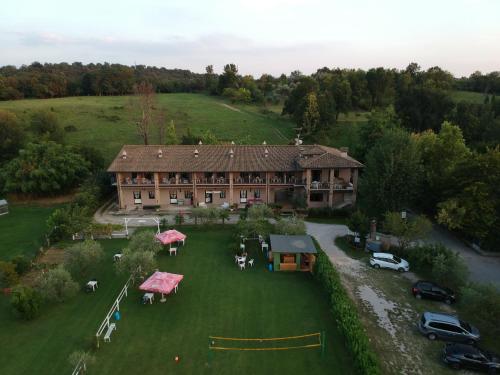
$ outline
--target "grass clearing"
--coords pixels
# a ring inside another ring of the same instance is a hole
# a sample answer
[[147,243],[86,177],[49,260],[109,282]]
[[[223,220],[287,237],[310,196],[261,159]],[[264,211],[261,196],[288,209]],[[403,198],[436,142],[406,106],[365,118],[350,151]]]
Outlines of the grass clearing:
[[[185,274],[178,293],[168,297],[165,304],[142,305],[140,301],[141,293],[134,288],[121,305],[122,316],[109,344],[104,342],[96,353],[97,363],[91,370],[93,374],[127,373],[163,374],[167,373],[186,374],[202,373],[213,374],[255,373],[326,374],[336,373],[341,374],[352,373],[350,362],[323,293],[310,273],[269,272],[256,242],[248,246],[250,256],[256,260],[255,267],[240,271],[234,263],[234,249],[230,248],[233,228],[219,226],[210,228],[188,227],[181,228],[188,236],[185,247],[181,249],[176,257],[163,253],[158,255],[159,270]],[[101,240],[107,254],[105,260],[95,271],[95,277],[101,282],[98,291],[89,295],[82,292],[66,304],[47,308],[39,319],[28,323],[17,320],[10,312],[7,297],[0,297],[0,319],[3,323],[0,339],[3,348],[0,370],[1,374],[46,374],[71,372],[66,358],[73,350],[89,347],[96,329],[125,281],[125,277],[115,275],[111,260],[112,254],[127,244],[126,240]],[[322,359],[318,349],[259,352],[217,352],[208,368],[208,335],[216,335],[234,337],[277,337],[303,334],[326,330],[326,353]],[[178,364],[173,359],[177,355],[181,358]]]
[[[264,140],[269,144],[285,144],[296,135],[292,129],[295,125],[289,120],[272,111],[262,113],[262,107],[251,105],[234,105],[216,97],[200,94],[175,93],[177,94],[158,94],[158,108],[165,108],[167,115],[167,121],[174,120],[179,139],[190,128],[193,134],[201,134],[210,129],[220,140],[261,144]],[[67,143],[91,145],[101,149],[107,162],[111,162],[123,144],[138,144],[143,143],[135,128],[133,114],[127,107],[130,102],[130,96],[110,96],[108,97],[74,97],[51,99],[32,99],[0,102],[0,108],[13,111],[25,121],[29,121],[31,111],[42,109],[52,110],[57,116],[63,127],[72,126],[74,130],[66,132]],[[158,130],[152,129],[150,143],[158,143]]]
[[456,102],[464,101],[479,104],[483,104],[485,99],[485,95],[481,93],[476,92],[466,91],[455,90],[450,92],[451,98]]
[[46,232],[46,220],[57,207],[57,206],[16,205],[9,205],[9,214],[0,216],[0,259],[5,260],[9,260],[17,255],[25,255],[31,258],[44,243],[45,239],[44,235]]

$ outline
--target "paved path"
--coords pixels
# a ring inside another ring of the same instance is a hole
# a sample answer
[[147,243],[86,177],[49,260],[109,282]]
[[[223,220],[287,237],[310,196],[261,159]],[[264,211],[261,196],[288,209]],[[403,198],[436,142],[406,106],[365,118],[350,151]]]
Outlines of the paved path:
[[434,243],[440,243],[454,251],[458,252],[465,261],[469,269],[471,281],[485,283],[491,283],[500,289],[500,257],[494,257],[482,256],[453,236],[445,230],[437,226],[434,226],[425,242]]
[[[469,269],[470,275],[470,279],[475,282],[486,283],[491,283],[500,289],[500,257],[485,257],[475,252],[460,241],[441,228],[435,227],[425,241],[429,243],[440,243],[453,250],[458,252],[465,261]],[[323,249],[334,263],[341,266],[346,264],[353,265],[348,261],[351,259],[334,244],[334,239],[338,236],[345,236],[348,232],[348,228],[343,225],[319,224],[307,222],[306,225],[308,234],[314,236],[318,241]]]

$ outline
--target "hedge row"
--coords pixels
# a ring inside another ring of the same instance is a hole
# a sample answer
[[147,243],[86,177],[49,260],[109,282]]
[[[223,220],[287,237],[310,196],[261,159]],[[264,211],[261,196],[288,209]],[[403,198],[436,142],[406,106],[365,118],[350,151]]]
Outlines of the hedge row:
[[318,254],[314,272],[315,277],[321,284],[330,297],[330,303],[332,311],[339,328],[345,339],[346,345],[353,359],[356,372],[363,375],[365,374],[376,375],[381,373],[377,357],[370,347],[369,340],[365,332],[357,312],[356,307],[349,297],[342,284],[338,273],[334,268],[327,255],[317,246],[318,250]]

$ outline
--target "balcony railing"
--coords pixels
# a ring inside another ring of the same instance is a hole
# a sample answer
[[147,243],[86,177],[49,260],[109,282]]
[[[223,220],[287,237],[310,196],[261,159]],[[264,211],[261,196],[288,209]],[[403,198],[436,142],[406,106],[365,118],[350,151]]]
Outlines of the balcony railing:
[[310,186],[310,189],[313,190],[328,190],[330,187],[330,183],[328,182],[323,182],[313,181]]
[[292,185],[299,181],[302,182],[302,179],[295,176],[281,176],[283,177],[274,176],[269,179],[269,183],[272,184],[283,184]]
[[177,180],[175,178],[161,178],[160,181],[160,185],[187,185],[192,184],[192,179],[180,178]]
[[229,180],[228,178],[220,177],[213,177],[211,178],[202,178],[196,179],[196,183],[199,184],[218,185],[225,184],[229,184]]
[[126,178],[121,181],[122,185],[154,185],[154,180],[143,178]]
[[250,177],[252,178],[246,177],[236,177],[238,178],[234,178],[233,183],[236,184],[264,184],[266,183],[266,179],[265,178],[257,177]]

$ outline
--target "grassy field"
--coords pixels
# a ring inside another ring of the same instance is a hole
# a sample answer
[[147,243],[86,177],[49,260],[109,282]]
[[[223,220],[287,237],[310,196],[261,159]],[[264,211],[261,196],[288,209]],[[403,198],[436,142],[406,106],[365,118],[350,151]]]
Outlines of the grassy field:
[[482,93],[466,91],[461,91],[455,90],[457,91],[451,91],[450,94],[453,100],[456,102],[464,101],[469,102],[481,104],[484,103],[485,96]]
[[11,205],[9,214],[0,216],[0,260],[8,260],[17,255],[23,254],[32,257],[43,243],[46,230],[45,221],[55,208],[54,206],[18,205]]
[[[237,373],[340,374],[352,373],[351,363],[330,313],[327,300],[310,273],[274,273],[266,270],[264,259],[256,245],[249,246],[249,255],[257,260],[254,267],[240,272],[234,262],[234,250],[227,245],[231,242],[231,227],[207,230],[185,227],[183,231],[188,235],[186,245],[175,258],[162,253],[158,257],[160,270],[185,274],[177,294],[168,297],[166,304],[141,305],[139,290],[131,291],[121,307],[122,316],[110,343],[102,344],[96,355],[97,363],[91,370],[91,374],[135,374],[139,373],[156,374],[174,373],[179,374],[231,374]],[[5,375],[34,373],[39,374],[70,373],[67,356],[74,350],[88,347],[100,322],[125,280],[114,273],[111,258],[114,252],[126,245],[126,240],[110,240],[102,242],[107,254],[105,261],[94,272],[101,285],[96,293],[88,294],[82,293],[65,304],[48,308],[39,319],[28,323],[17,320],[11,313],[5,297],[0,296],[0,341],[3,359],[0,363],[0,373]],[[305,334],[319,331],[326,331],[326,351],[323,359],[318,349],[258,352],[217,352],[208,365],[208,335],[238,337],[274,337]],[[180,356],[180,363],[175,363],[174,356]]]
[[[194,134],[201,134],[209,129],[220,139],[227,141],[261,143],[265,140],[270,144],[279,144],[286,143],[294,136],[293,123],[275,113],[264,113],[260,107],[247,105],[239,107],[215,97],[199,94],[162,94],[158,95],[158,108],[165,108],[167,115],[167,121],[174,120],[179,138],[189,127]],[[109,163],[123,145],[142,143],[135,128],[134,121],[135,112],[129,109],[130,97],[122,96],[120,97],[75,97],[39,100],[21,100],[0,102],[0,108],[14,111],[24,120],[29,121],[30,113],[34,110],[43,109],[52,110],[58,117],[63,127],[72,126],[77,129],[66,133],[68,143],[92,145],[101,149]],[[158,130],[153,128],[150,143],[158,143]]]

